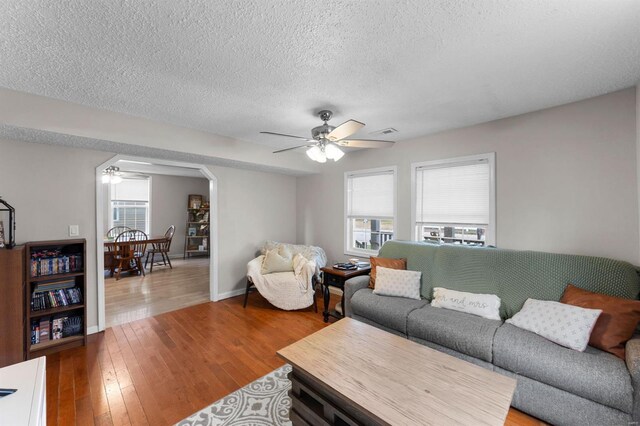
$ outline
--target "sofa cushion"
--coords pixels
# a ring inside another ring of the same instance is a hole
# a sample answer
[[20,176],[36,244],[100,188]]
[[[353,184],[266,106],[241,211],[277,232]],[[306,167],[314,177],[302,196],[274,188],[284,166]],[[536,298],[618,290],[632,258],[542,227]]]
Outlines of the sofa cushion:
[[407,330],[408,336],[432,342],[470,356],[478,358],[487,362],[492,362],[492,348],[493,336],[502,323],[501,321],[482,318],[471,314],[434,307],[428,305],[420,309],[414,311],[409,314]]
[[398,331],[384,326],[380,324],[363,317],[357,315],[353,315],[352,318],[359,321],[372,326],[380,329],[390,333],[401,337],[406,338],[406,333],[402,333]]
[[553,301],[527,299],[521,311],[517,313],[505,322],[537,334],[555,343],[581,352],[585,350],[588,344],[591,332],[602,310],[598,309],[589,309]]
[[377,267],[384,267],[392,269],[402,270],[406,270],[406,259],[385,258],[370,256],[370,264],[371,266],[369,287],[374,289],[377,275]]
[[493,348],[493,361],[494,365],[599,403],[630,413],[632,409],[633,390],[630,377],[624,361],[611,354],[589,346],[584,353],[563,347],[533,333],[505,323],[495,333]]
[[403,270],[399,270],[378,266],[377,273],[376,285],[373,291],[374,294],[384,296],[402,297],[411,299],[420,300],[420,282],[421,272],[417,271]]
[[367,288],[356,292],[351,299],[351,310],[354,315],[366,318],[374,322],[397,331],[405,335],[407,334],[407,317],[409,313],[424,306],[427,302],[423,300],[418,300],[396,297],[381,296],[373,294],[371,289]]
[[577,395],[498,367],[494,366],[494,372],[513,378],[518,382],[511,402],[511,406],[525,413],[531,414],[539,419],[552,425],[578,426],[631,425],[632,415],[619,410],[590,400]]
[[455,357],[476,365],[486,369],[492,371],[494,370],[494,366],[490,363],[482,360],[481,359],[464,354],[438,344],[418,338],[414,337],[409,337],[409,341],[410,340],[433,349]]
[[560,302],[585,308],[601,309],[602,313],[599,317],[590,336],[589,344],[595,347],[611,353],[625,360],[625,344],[633,335],[640,320],[640,301],[614,297],[588,291],[569,284],[562,297]]
[[490,294],[479,294],[446,289],[447,288],[436,287],[433,291],[433,298],[431,302],[432,306],[441,308],[454,310],[479,316],[487,319],[502,320],[499,314],[500,304],[500,297]]

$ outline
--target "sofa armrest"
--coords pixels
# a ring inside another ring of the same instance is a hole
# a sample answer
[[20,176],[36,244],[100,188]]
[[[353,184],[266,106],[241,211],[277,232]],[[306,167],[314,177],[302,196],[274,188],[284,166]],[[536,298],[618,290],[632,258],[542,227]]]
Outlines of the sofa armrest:
[[352,313],[350,303],[351,298],[357,291],[368,287],[370,279],[369,275],[362,275],[350,279],[345,282],[344,287],[344,293],[343,295],[345,311],[345,316],[351,317]]
[[626,343],[625,352],[626,364],[630,374],[634,391],[633,400],[633,408],[632,417],[634,421],[640,420],[640,335],[636,335]]

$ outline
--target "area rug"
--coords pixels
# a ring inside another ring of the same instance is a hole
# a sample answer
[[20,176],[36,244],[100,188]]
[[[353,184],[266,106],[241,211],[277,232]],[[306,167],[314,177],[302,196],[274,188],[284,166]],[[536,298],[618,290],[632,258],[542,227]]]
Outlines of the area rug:
[[176,424],[176,426],[194,426],[261,425],[270,426],[291,425],[289,418],[289,410],[291,402],[288,392],[291,388],[291,383],[286,376],[291,370],[291,366],[287,364],[263,377],[232,393]]

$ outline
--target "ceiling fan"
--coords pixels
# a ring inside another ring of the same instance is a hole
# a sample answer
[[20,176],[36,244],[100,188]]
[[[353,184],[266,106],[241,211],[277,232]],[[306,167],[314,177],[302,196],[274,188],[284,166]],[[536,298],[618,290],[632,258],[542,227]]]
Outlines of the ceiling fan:
[[307,141],[306,144],[280,150],[274,151],[274,154],[305,147],[309,148],[306,152],[307,156],[316,162],[323,163],[330,159],[337,161],[345,154],[339,147],[370,148],[383,148],[391,146],[396,142],[391,141],[356,139],[345,139],[366,125],[355,120],[349,120],[336,127],[332,126],[327,123],[333,115],[332,111],[326,110],[322,110],[318,114],[324,124],[311,129],[312,139],[303,137],[271,132],[260,132],[260,133],[299,139]]

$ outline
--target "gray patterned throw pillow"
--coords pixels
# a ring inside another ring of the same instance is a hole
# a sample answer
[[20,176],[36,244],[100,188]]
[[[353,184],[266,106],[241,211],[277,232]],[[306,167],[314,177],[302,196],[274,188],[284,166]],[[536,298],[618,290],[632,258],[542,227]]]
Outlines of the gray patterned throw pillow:
[[518,327],[535,333],[555,343],[581,352],[586,349],[593,328],[602,310],[598,309],[588,309],[552,301],[544,301],[532,299],[527,299],[522,309],[506,322]]
[[393,269],[377,266],[375,288],[372,293],[379,295],[388,296],[404,297],[420,300],[421,272],[417,271]]

